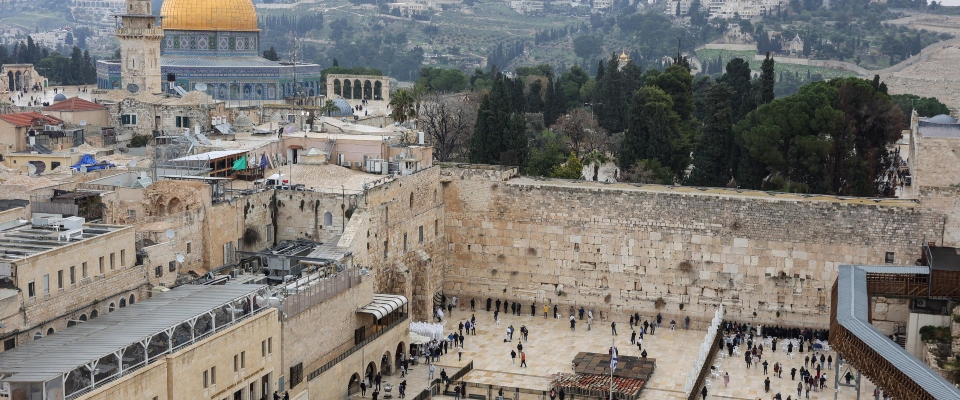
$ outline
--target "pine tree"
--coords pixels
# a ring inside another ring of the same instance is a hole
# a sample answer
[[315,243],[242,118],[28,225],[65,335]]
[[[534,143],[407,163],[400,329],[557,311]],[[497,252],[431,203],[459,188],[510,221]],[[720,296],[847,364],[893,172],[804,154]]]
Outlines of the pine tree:
[[646,86],[634,95],[630,107],[630,116],[629,125],[625,133],[618,158],[618,163],[622,169],[628,169],[641,160],[656,160],[660,165],[668,166],[675,175],[679,174],[686,166],[686,155],[677,154],[675,145],[681,134],[680,125],[680,118],[674,110],[672,98],[661,89],[655,86]]
[[710,186],[721,187],[725,185],[730,178],[731,162],[729,149],[734,145],[732,129],[733,123],[733,112],[730,105],[733,92],[727,84],[719,83],[711,87],[707,94],[707,110],[703,128],[693,152],[693,170],[688,180],[689,184],[699,186]]
[[770,57],[770,53],[766,52],[766,57],[761,66],[760,89],[760,105],[765,104],[774,100],[775,96],[774,90],[775,84],[775,70],[774,59]]

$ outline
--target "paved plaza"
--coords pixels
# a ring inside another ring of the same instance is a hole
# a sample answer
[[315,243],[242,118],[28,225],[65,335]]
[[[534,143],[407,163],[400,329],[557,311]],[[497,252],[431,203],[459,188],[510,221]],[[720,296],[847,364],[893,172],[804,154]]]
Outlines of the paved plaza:
[[[575,331],[570,330],[569,319],[545,319],[542,315],[531,317],[528,303],[523,316],[501,314],[500,325],[494,324],[493,313],[479,309],[474,313],[467,311],[469,307],[458,310],[444,320],[448,332],[452,332],[460,322],[475,314],[478,322],[477,336],[466,336],[462,361],[458,361],[456,351],[452,349],[436,363],[435,377],[439,379],[441,368],[451,375],[470,362],[474,361],[474,368],[464,379],[468,385],[468,394],[487,394],[486,385],[500,386],[524,388],[532,391],[549,391],[551,375],[561,372],[572,372],[572,359],[580,351],[606,353],[613,340],[622,355],[640,356],[636,345],[630,345],[630,330],[626,315],[617,317],[618,336],[611,336],[610,321],[603,322],[596,319],[589,331],[585,320],[578,320]],[[670,330],[666,319],[655,335],[647,335],[643,343],[649,357],[657,359],[656,370],[641,395],[641,400],[682,399],[684,382],[705,333],[701,330],[683,330],[681,320],[676,331]],[[731,378],[729,386],[724,388],[722,378],[711,378],[708,399],[771,399],[779,391],[785,400],[789,394],[796,400],[796,381],[790,381],[789,368],[802,366],[804,355],[813,353],[796,353],[793,359],[783,351],[771,352],[767,349],[764,353],[772,383],[770,393],[764,393],[762,367],[747,370],[742,356],[723,359],[720,363],[721,369],[729,373]],[[427,366],[421,363],[411,369],[407,377],[400,378],[399,373],[385,378],[385,382],[396,385],[405,378],[408,384],[407,397],[414,397],[427,386]],[[529,340],[522,345],[527,357],[528,368],[520,368],[519,355],[514,366],[511,362],[510,349],[516,350],[521,324],[530,330]],[[810,392],[810,399],[833,399],[833,370],[829,372],[826,391]],[[772,376],[773,362],[781,362],[787,367],[781,379]],[[861,390],[861,399],[872,399],[873,385],[864,380],[865,388]],[[853,389],[843,388],[838,399],[849,400],[857,399]],[[504,343],[506,328],[512,324],[517,331],[512,342]],[[539,400],[539,394],[521,393],[520,400]],[[469,384],[482,384],[482,389]]]

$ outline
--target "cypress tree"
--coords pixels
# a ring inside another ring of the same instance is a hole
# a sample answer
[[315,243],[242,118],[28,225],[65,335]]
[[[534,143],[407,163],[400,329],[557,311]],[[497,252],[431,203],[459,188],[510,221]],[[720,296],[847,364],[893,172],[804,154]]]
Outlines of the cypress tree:
[[730,105],[733,92],[726,83],[718,83],[710,88],[707,94],[707,111],[704,121],[704,126],[694,149],[693,164],[693,169],[688,180],[689,184],[699,186],[714,186],[721,187],[725,185],[729,179],[731,162],[729,149],[734,145],[732,129],[733,123],[733,112]]

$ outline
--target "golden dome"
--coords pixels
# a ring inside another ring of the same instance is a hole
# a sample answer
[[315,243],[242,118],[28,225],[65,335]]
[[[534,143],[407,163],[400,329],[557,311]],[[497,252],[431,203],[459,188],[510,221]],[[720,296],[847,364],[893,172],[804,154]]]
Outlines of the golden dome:
[[619,57],[620,60],[625,61],[630,61],[629,56],[626,55],[624,50],[621,55]]
[[251,0],[163,0],[160,13],[163,18],[163,29],[168,30],[230,31],[258,31],[256,10]]

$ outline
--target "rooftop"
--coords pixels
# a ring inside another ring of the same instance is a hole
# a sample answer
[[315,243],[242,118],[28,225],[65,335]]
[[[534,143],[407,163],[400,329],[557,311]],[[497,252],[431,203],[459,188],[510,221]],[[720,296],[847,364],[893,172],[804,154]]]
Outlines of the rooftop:
[[99,104],[95,103],[76,97],[72,97],[49,106],[42,109],[44,111],[84,111],[103,110],[106,108]]
[[[63,247],[127,228],[126,226],[91,224],[84,224],[78,229],[68,229],[69,223],[55,221],[47,226],[35,226],[29,221],[23,221],[19,223],[12,221],[17,226],[0,231],[0,260],[15,260],[27,258],[47,251]],[[83,221],[81,217],[72,221]]]
[[[198,340],[264,309],[262,305],[258,305],[255,296],[262,293],[265,285],[223,285],[217,286],[185,285],[77,325],[52,335],[23,345],[0,354],[0,373],[4,374],[3,382],[41,382],[67,380],[63,392],[66,396],[91,390],[98,384],[90,384],[88,371],[75,382],[70,372],[79,369],[87,370],[85,364],[99,361],[96,374],[100,382],[105,383],[118,378],[116,352],[123,352],[123,372],[132,371],[167,353],[175,352],[191,344],[190,333],[186,333],[186,341],[181,341],[176,328],[186,321],[197,320]],[[165,337],[160,354],[155,353],[154,343],[157,336],[165,336],[164,331],[173,331],[173,351],[168,350]],[[143,356],[144,350],[142,343],[150,343],[146,350],[151,359],[146,361]]]
[[41,114],[37,112],[21,112],[23,113],[4,114],[0,114],[0,119],[18,127],[38,126],[45,125],[55,125],[63,123],[63,121],[57,118],[50,116]]
[[222,150],[220,151],[212,151],[189,156],[169,160],[173,162],[186,161],[213,160],[243,153],[247,153],[247,150]]

